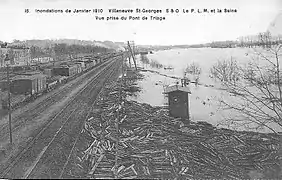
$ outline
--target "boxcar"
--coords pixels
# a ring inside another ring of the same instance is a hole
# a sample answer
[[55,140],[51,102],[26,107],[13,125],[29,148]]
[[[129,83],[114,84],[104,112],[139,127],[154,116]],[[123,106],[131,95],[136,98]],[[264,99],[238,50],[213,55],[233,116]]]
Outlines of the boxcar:
[[96,64],[96,59],[93,59],[93,66],[96,66],[97,62]]
[[70,75],[68,76],[72,76],[76,74],[77,74],[78,70],[78,69],[77,65],[70,65],[69,68],[69,73]]
[[85,68],[85,63],[82,61],[78,61],[74,63],[76,64],[80,64],[82,72]]
[[53,74],[56,76],[63,75],[61,74],[66,75],[67,73],[63,66],[59,66],[61,67],[55,67],[51,70],[53,70]]
[[54,67],[53,70],[54,75],[67,76],[72,76],[77,73],[77,66],[73,66],[69,65],[68,66],[64,66]]
[[75,63],[77,66],[77,73],[81,73],[82,71],[82,65],[79,63]]
[[84,61],[85,65],[85,68],[86,70],[89,69],[89,64],[85,62]]
[[91,61],[85,61],[85,62],[87,69],[88,69],[92,67],[93,67],[93,62]]
[[32,95],[37,94],[43,92],[46,88],[46,77],[45,75],[37,74],[38,75],[26,76],[18,76],[13,79],[11,85],[11,93],[13,94],[17,94]]
[[76,71],[75,75],[76,74],[81,72],[81,66],[79,64],[75,64],[76,63],[72,64],[73,68],[74,66],[76,70],[75,73]]
[[44,69],[43,74],[44,74],[48,77],[49,77],[53,76],[52,71],[52,69]]
[[12,71],[15,72],[24,71],[25,70],[25,66],[14,66],[13,68],[12,66]]

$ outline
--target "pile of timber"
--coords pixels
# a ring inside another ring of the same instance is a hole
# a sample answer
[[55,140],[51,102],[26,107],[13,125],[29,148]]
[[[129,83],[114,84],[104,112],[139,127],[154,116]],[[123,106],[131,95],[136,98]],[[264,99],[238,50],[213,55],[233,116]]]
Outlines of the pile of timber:
[[119,81],[106,86],[103,93],[99,98],[97,104],[98,112],[93,112],[85,123],[83,131],[83,136],[91,139],[91,141],[84,150],[77,154],[76,167],[82,170],[71,172],[75,177],[102,178],[135,178],[180,179],[250,179],[249,172],[254,170],[263,174],[262,178],[282,178],[279,176],[281,155],[279,157],[279,136],[272,134],[263,134],[251,132],[240,132],[227,129],[219,129],[206,122],[194,122],[186,123],[187,121],[170,117],[169,118],[167,110],[160,107],[153,107],[149,105],[126,100],[126,91],[119,92]]

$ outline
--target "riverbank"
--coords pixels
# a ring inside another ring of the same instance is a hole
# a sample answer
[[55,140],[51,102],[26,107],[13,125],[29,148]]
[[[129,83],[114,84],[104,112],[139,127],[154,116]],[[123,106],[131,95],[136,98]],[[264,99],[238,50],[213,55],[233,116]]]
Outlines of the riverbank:
[[251,178],[274,179],[282,179],[281,173],[279,147],[280,137],[273,134],[264,134],[252,132],[239,132],[221,128],[217,128],[206,122],[191,122],[174,118],[168,116],[168,110],[164,108],[134,101],[128,101],[126,96],[134,94],[134,91],[138,91],[138,87],[136,87],[136,80],[143,77],[133,72],[127,75],[122,87],[120,87],[120,81],[106,85],[87,121],[85,123],[82,135],[77,148],[74,154],[74,159],[69,176],[73,178],[85,178],[89,177],[94,178],[149,178],[172,179],[176,178],[183,179],[210,179],[212,178],[221,179],[225,178],[230,179],[247,179]]

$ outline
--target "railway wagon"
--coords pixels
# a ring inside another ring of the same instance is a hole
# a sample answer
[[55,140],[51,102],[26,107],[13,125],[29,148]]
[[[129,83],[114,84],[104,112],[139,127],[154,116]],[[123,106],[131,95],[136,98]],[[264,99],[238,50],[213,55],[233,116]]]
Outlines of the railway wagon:
[[85,68],[85,63],[82,61],[76,61],[75,64],[80,64],[82,72],[83,71],[84,71],[86,67]]
[[84,61],[89,61],[93,58],[90,56],[86,56],[82,59],[84,59]]
[[62,76],[58,75],[60,76],[54,76],[53,78],[57,79],[58,83],[66,83],[68,78],[66,76]]
[[26,70],[30,70],[35,71],[39,69],[39,66],[34,64],[35,65],[26,66]]
[[82,65],[79,63],[75,63],[75,64],[77,67],[77,73],[81,73],[83,69],[82,70]]
[[11,85],[11,93],[16,95],[21,94],[28,95],[32,95],[30,96],[43,92],[46,88],[46,76],[41,74],[35,74],[37,75],[28,76],[20,75],[22,76],[17,76],[12,80]]
[[12,72],[17,72],[24,71],[26,68],[26,66],[13,66],[12,68]]
[[70,62],[69,64],[68,62],[68,66],[69,66],[75,67],[75,74],[80,74],[78,73],[82,72],[82,70],[81,65],[74,62]]
[[88,69],[92,68],[94,65],[93,61],[85,61],[86,67]]
[[49,68],[45,68],[47,69],[44,69],[43,74],[44,74],[48,77],[52,77],[53,75],[53,69]]
[[73,62],[72,66],[76,66],[76,72],[77,74],[82,72],[82,68],[80,64],[74,63]]
[[31,76],[41,74],[43,73],[39,71],[24,71],[26,72],[18,73],[16,74],[18,75]]
[[85,61],[86,67],[86,69],[90,69],[91,67],[90,63],[86,62]]
[[99,64],[99,60],[95,58],[94,60],[93,58],[93,62],[94,66]]
[[93,59],[93,64],[94,66],[98,65],[97,61],[95,60],[97,59]]
[[[26,96],[24,95],[15,95],[11,94],[10,102],[11,104],[11,109],[13,109],[20,105],[20,103],[22,103],[26,98]],[[9,106],[8,101],[8,95],[6,95],[6,92],[2,98],[1,96],[1,103],[2,109],[8,109]]]
[[64,76],[72,76],[76,74],[77,72],[77,66],[65,65],[64,66],[54,67],[53,70],[54,75],[59,76],[57,75]]

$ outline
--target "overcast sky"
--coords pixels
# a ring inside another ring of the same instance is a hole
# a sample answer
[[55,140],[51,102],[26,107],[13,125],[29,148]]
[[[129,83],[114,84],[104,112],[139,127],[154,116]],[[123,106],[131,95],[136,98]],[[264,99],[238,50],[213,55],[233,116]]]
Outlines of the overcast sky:
[[[233,40],[241,36],[254,34],[265,31],[278,13],[282,11],[282,0],[0,0],[0,20],[1,24],[0,35],[0,40],[5,41],[11,41],[14,39],[26,40],[27,39],[46,39],[73,38],[85,40],[97,40],[102,41],[106,40],[123,42],[129,40],[133,40],[138,44],[143,44],[152,45],[161,44],[165,45],[172,44],[189,44],[210,42],[216,40]],[[128,16],[154,16],[154,14],[108,14],[108,8],[127,9],[134,9],[138,8],[153,9],[161,9],[162,13],[156,15],[167,18],[163,21],[151,20],[136,20],[98,21],[94,19],[96,15],[107,17],[108,16],[119,16],[123,15]],[[91,9],[99,8],[103,9],[103,14],[85,13],[81,14],[51,13],[36,13],[34,9],[48,9]],[[183,9],[191,10],[191,8],[198,9],[222,9],[226,8],[237,9],[238,13],[211,13],[207,14],[189,13],[182,13]],[[181,11],[177,14],[166,13],[165,9],[177,8]],[[25,8],[30,8],[30,13],[24,13]]]

